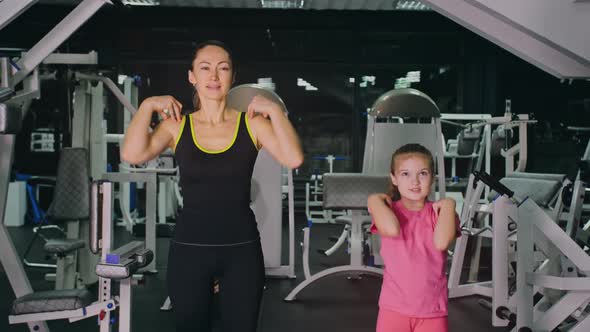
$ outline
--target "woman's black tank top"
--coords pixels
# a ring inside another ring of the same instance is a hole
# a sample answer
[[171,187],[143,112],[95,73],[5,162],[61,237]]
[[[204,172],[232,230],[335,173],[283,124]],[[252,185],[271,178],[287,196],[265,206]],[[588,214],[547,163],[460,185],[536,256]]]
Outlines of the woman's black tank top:
[[191,114],[184,116],[176,143],[175,154],[179,167],[181,188],[183,197],[183,209],[177,220],[173,241],[180,243],[204,245],[230,245],[254,241],[260,238],[255,218],[250,206],[251,177],[258,152],[245,113],[239,113],[232,142],[223,150],[209,151],[199,145],[195,135],[195,129]]

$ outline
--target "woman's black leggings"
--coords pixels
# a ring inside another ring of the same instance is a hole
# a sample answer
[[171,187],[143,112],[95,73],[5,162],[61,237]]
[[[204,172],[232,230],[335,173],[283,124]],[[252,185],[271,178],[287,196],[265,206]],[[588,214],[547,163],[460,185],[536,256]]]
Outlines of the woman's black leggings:
[[201,246],[179,243],[171,240],[168,264],[167,284],[177,331],[206,332],[211,331],[212,303],[214,279],[219,281],[219,310],[223,332],[256,332],[261,299],[264,286],[265,274],[263,256],[260,240],[244,244],[228,246]]

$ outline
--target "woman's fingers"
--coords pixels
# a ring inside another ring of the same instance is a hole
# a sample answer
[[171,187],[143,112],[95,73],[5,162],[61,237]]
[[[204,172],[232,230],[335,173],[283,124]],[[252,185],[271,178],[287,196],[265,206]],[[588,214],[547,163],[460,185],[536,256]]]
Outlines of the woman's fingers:
[[181,106],[179,106],[179,104],[175,99],[175,103],[173,104],[174,110],[174,119],[178,122],[180,122],[181,118]]
[[174,119],[175,121],[180,122],[182,117],[181,110],[182,112],[182,104],[172,96],[164,96],[162,100],[160,105],[162,105],[158,111],[164,120],[170,119]]
[[255,110],[254,105],[254,99],[253,101],[249,103],[247,110],[247,115],[250,119],[254,117]]
[[255,116],[255,113],[257,113],[268,119],[271,115],[269,113],[274,103],[268,99],[259,95],[258,95],[253,98],[248,107],[248,111],[251,118]]
[[162,118],[162,119],[166,120],[171,117],[170,109],[165,107],[160,110],[158,110],[158,112]]

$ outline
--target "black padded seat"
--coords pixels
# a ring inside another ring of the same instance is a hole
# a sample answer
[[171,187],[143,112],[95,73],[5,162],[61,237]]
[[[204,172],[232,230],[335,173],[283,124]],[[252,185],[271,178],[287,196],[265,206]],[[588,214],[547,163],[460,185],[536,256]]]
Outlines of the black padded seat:
[[44,250],[49,253],[61,255],[67,254],[78,249],[83,248],[85,244],[84,240],[78,239],[68,239],[65,238],[61,239],[51,239],[47,241],[44,245]]
[[11,313],[13,315],[18,315],[39,313],[74,310],[89,306],[92,302],[92,295],[87,289],[69,289],[67,290],[56,290],[31,293],[16,299],[13,303]]

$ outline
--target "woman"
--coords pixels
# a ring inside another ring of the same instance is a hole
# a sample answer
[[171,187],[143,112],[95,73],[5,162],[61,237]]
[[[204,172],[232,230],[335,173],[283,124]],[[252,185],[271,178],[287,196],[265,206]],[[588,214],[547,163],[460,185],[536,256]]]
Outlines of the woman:
[[[250,183],[255,160],[259,149],[264,148],[279,162],[287,167],[298,168],[303,161],[303,154],[297,134],[279,105],[261,96],[254,97],[244,114],[226,107],[226,97],[235,76],[234,62],[228,47],[217,41],[208,41],[196,46],[187,79],[195,88],[195,112],[185,116],[181,115],[182,104],[172,96],[158,96],[145,99],[129,125],[121,151],[121,158],[130,163],[142,163],[157,156],[168,147],[174,149],[180,171],[184,208],[177,220],[177,225],[170,249],[167,280],[177,331],[211,331],[211,304],[214,280],[219,280],[219,302],[223,331],[255,331],[264,283],[264,261],[256,222],[250,207]],[[150,134],[148,128],[153,112],[158,112],[165,120]]]

